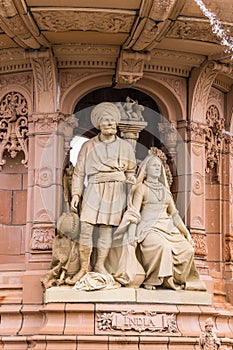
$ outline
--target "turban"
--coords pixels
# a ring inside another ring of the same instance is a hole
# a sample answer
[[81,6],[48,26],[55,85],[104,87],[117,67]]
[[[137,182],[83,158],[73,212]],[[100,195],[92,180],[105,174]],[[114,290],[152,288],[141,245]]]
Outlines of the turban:
[[108,102],[102,102],[94,107],[91,113],[91,121],[94,127],[98,129],[100,124],[101,118],[103,114],[103,112],[107,112],[115,119],[116,123],[117,124],[118,124],[121,118],[121,116],[120,112],[118,108],[114,103]]

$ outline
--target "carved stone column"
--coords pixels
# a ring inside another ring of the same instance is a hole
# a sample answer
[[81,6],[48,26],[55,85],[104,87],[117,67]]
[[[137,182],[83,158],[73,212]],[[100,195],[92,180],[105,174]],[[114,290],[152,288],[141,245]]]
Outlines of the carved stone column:
[[77,125],[76,117],[58,112],[56,113],[34,113],[31,117],[29,123],[29,138],[30,150],[28,174],[29,172],[28,188],[29,192],[28,215],[28,236],[29,262],[33,265],[38,262],[38,258],[46,261],[45,253],[50,251],[55,233],[55,229],[56,221],[61,212],[62,198],[62,174],[66,153],[69,147],[69,142],[73,134],[73,127]]
[[226,280],[226,287],[228,296],[233,303],[232,289],[233,285],[233,234],[232,230],[233,210],[233,202],[232,198],[233,188],[233,172],[232,168],[233,162],[233,137],[230,135],[225,135],[224,140],[223,155],[223,167],[222,171],[223,175],[223,185],[225,189],[223,199],[223,210],[224,214],[223,219],[223,229],[225,237],[224,244],[224,276]]
[[159,123],[159,130],[161,135],[161,139],[168,150],[169,154],[170,157],[175,159],[176,157],[177,137],[177,126],[175,122],[170,123],[168,122],[164,123]]
[[147,126],[147,122],[141,121],[133,122],[135,121],[127,120],[121,120],[118,126],[120,130],[121,134],[120,135],[122,138],[127,140],[132,146],[134,150],[135,152],[136,150],[136,144],[139,137],[140,132]]
[[[186,219],[187,225],[192,235],[192,237],[195,243],[195,250],[196,264],[202,274],[208,274],[208,269],[206,265],[207,249],[207,242],[205,230],[205,131],[204,133],[205,125],[193,122],[189,122],[187,125],[183,124],[179,125],[179,131],[184,134],[184,138],[187,143],[192,169],[186,169],[185,172],[186,183],[184,185],[185,190],[187,191],[186,202],[185,204],[187,208],[186,215]],[[184,160],[178,158],[178,162],[183,162]]]
[[135,152],[136,152],[136,143],[139,137],[139,133],[147,126],[147,122],[145,122],[142,113],[144,109],[143,105],[138,104],[138,101],[134,101],[128,96],[125,103],[124,104],[120,103],[116,104],[119,109],[121,114],[121,118],[120,122],[118,126],[120,130],[120,135],[122,138],[127,140],[132,146]]

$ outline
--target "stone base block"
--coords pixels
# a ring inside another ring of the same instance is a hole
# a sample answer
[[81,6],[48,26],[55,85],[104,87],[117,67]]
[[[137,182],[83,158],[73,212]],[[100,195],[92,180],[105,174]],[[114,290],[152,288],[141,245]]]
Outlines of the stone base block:
[[150,303],[175,304],[202,305],[212,305],[211,294],[205,292],[180,290],[182,291],[176,291],[164,289],[159,289],[151,291],[144,289],[124,288],[104,290],[94,291],[77,291],[68,286],[54,287],[47,289],[44,295],[44,303],[80,302],[118,302]]

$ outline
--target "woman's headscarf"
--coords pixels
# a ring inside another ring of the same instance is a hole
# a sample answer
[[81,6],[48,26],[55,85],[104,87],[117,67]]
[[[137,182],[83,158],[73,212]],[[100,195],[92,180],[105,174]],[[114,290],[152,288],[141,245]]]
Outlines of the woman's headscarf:
[[165,170],[164,166],[160,158],[153,154],[149,154],[141,163],[139,167],[137,175],[137,179],[136,183],[138,184],[143,182],[147,175],[147,169],[149,165],[150,167],[150,162],[155,159],[157,159],[159,163],[160,161],[161,167],[161,173],[159,178],[159,182],[160,182],[168,189],[170,189],[169,186]]

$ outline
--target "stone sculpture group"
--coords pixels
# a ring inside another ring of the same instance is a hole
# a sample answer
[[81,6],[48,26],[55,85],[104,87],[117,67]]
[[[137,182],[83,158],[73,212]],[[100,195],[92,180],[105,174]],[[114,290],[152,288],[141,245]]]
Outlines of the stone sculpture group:
[[[190,234],[183,222],[177,210],[169,187],[171,176],[166,161],[166,157],[162,151],[154,147],[150,149],[148,155],[137,168],[135,153],[130,143],[117,136],[117,126],[121,118],[121,109],[125,109],[126,114],[132,112],[135,120],[135,114],[139,113],[138,120],[142,119],[142,106],[128,98],[125,106],[108,102],[103,102],[95,106],[91,113],[91,120],[94,127],[100,130],[98,135],[84,143],[79,153],[75,168],[70,164],[64,169],[64,196],[68,209],[70,203],[71,211],[62,214],[57,223],[57,235],[54,240],[51,270],[44,275],[41,281],[44,289],[62,284],[71,285],[78,289],[93,290],[103,288],[117,288],[121,286],[137,288],[141,287],[152,290],[158,288],[197,290],[206,290],[194,263],[194,245]],[[88,186],[83,186],[86,177]]]

